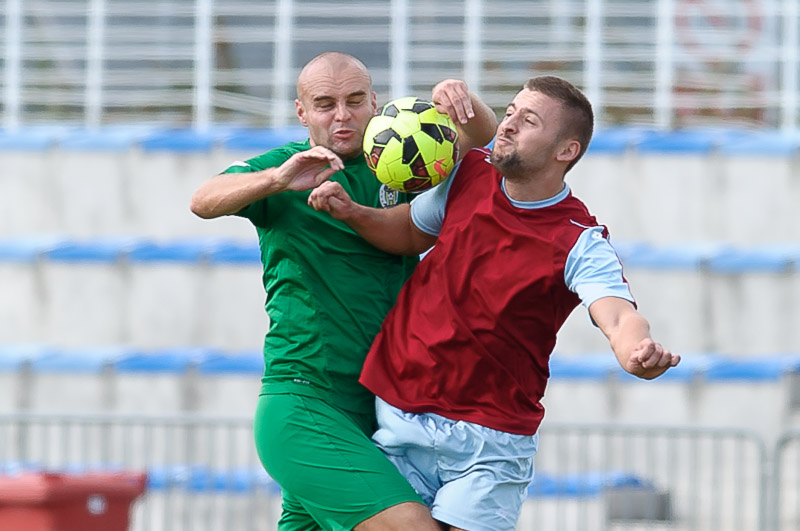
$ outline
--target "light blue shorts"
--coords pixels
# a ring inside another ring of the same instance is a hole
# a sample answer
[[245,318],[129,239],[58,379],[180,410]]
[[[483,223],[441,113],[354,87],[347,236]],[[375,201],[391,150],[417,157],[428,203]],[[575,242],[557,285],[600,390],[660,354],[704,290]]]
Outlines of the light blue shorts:
[[434,414],[414,414],[405,412],[377,398],[376,407],[379,428],[372,439],[408,480],[412,486],[430,507],[434,518],[447,524],[471,531],[514,531],[534,471],[533,459],[538,447],[538,434],[529,436],[507,433],[464,421],[456,421]]

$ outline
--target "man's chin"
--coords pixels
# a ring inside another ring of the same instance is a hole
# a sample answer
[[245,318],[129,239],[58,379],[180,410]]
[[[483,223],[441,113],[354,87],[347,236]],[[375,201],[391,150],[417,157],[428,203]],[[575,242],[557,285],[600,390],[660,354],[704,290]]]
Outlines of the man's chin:
[[342,160],[355,158],[362,155],[362,147],[361,142],[356,143],[354,142],[348,142],[344,143],[340,142],[335,142],[329,149],[339,156]]

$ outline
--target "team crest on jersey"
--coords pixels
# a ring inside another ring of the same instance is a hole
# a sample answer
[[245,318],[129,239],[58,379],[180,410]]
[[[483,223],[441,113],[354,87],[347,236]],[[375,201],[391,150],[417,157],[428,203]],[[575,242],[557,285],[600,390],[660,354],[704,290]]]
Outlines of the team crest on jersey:
[[384,208],[397,205],[399,202],[400,197],[399,196],[400,192],[390,188],[384,183],[379,190],[379,198],[381,206]]

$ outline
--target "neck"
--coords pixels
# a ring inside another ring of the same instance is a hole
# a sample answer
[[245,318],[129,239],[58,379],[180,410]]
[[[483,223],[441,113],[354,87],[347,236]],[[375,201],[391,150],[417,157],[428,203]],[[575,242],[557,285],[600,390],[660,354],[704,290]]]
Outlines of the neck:
[[505,176],[505,186],[507,194],[514,200],[528,202],[546,200],[556,195],[563,190],[564,186],[563,175],[555,174],[550,175],[540,175],[525,179],[520,179],[513,177]]

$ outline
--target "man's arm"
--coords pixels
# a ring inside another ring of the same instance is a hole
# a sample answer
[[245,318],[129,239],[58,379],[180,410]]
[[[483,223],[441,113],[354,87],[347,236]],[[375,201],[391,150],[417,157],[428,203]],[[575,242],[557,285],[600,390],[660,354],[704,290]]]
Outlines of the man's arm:
[[233,214],[257,200],[289,190],[301,191],[311,189],[325,181],[335,172],[341,170],[344,166],[340,158],[328,149],[318,146],[308,150],[295,154],[278,167],[252,172],[220,174],[208,180],[199,187],[192,196],[190,207],[193,213],[202,218],[208,219]]
[[402,255],[417,255],[427,250],[435,243],[436,237],[420,231],[411,219],[409,203],[385,209],[372,208],[355,203],[338,182],[325,182],[312,191],[307,202],[316,210],[328,212],[333,217],[343,221],[362,237],[376,247],[388,253]]
[[680,361],[680,356],[672,353],[651,338],[649,323],[634,307],[630,301],[616,297],[603,297],[592,303],[589,308],[590,316],[606,336],[622,368],[631,374],[644,379],[652,379],[658,377],[668,369],[677,365]]
[[448,79],[440,82],[432,89],[432,99],[438,112],[449,115],[455,124],[458,133],[459,159],[464,157],[470,149],[487,145],[495,135],[498,125],[497,117],[492,109],[473,93],[469,91],[465,82],[454,79]]

